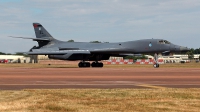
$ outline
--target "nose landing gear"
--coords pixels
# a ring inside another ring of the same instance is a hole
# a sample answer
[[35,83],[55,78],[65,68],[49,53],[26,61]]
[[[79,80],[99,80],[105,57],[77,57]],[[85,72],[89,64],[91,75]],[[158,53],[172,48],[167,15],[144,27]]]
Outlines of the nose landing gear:
[[159,68],[158,57],[158,53],[155,53],[154,56],[154,63],[153,67],[155,68]]
[[155,68],[159,68],[159,64],[157,63],[156,63],[152,66]]

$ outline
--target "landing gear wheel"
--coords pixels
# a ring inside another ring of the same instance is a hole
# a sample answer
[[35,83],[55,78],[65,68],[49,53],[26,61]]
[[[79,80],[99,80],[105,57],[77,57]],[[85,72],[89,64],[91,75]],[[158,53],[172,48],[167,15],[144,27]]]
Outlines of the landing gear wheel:
[[159,68],[159,64],[156,63],[152,66],[155,68]]
[[99,63],[99,67],[103,67],[103,63]]
[[94,67],[96,67],[96,63],[94,62],[92,62],[91,66]]
[[78,66],[81,67],[83,66],[83,62],[79,62]]
[[90,67],[90,63],[88,62],[81,62],[77,65],[81,68],[82,67]]
[[92,62],[91,66],[94,67],[103,67],[103,63],[93,62]]

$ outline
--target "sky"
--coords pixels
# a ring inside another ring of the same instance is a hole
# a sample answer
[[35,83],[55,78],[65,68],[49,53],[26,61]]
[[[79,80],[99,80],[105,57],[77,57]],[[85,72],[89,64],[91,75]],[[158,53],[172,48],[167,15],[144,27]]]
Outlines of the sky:
[[33,29],[32,23],[37,22],[43,25],[48,32],[55,38],[59,40],[67,41],[72,39],[77,42],[88,42],[97,40],[103,42],[120,42],[137,40],[142,39],[149,39],[153,38],[157,39],[165,39],[173,43],[191,48],[200,48],[200,0],[0,0],[0,52],[11,53],[27,51],[34,46],[37,45],[37,42],[26,39],[11,38],[7,36],[35,37],[35,33]]

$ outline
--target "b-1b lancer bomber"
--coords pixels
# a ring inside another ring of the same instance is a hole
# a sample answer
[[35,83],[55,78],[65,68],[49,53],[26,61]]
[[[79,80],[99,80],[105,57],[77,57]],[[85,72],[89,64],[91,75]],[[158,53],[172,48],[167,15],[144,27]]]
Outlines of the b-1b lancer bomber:
[[[108,60],[110,56],[124,56],[136,54],[153,53],[160,53],[181,52],[190,50],[186,47],[181,46],[173,44],[166,40],[160,39],[144,39],[140,40],[123,42],[111,43],[101,43],[79,42],[66,42],[58,40],[52,37],[43,26],[39,23],[33,23],[34,31],[35,29],[36,38],[18,37],[14,37],[17,38],[32,39],[33,41],[37,41],[39,46],[31,48],[29,52],[24,52],[25,54],[34,55],[49,55],[47,56],[51,59],[68,60],[74,61],[72,60],[80,60],[80,61],[78,65],[80,67],[103,67],[103,63],[99,62],[102,60]],[[159,67],[159,65],[156,60],[155,62],[155,66],[153,67]],[[87,61],[95,61],[91,63]]]

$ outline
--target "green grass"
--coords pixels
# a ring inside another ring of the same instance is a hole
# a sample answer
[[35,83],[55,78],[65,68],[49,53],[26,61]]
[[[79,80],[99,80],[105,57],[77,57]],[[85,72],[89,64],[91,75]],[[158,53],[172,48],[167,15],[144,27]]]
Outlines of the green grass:
[[146,112],[153,112],[157,111],[158,112],[162,111],[167,112],[173,112],[177,111],[186,112],[195,112],[200,111],[200,89],[59,89],[47,90],[49,89],[42,90],[38,90],[30,89],[32,90],[10,91],[0,91],[0,111],[4,111],[11,112],[9,111],[22,112],[53,112],[55,111],[64,112],[68,111],[73,112],[113,112],[111,111],[120,112],[124,111],[129,112],[137,111]]

